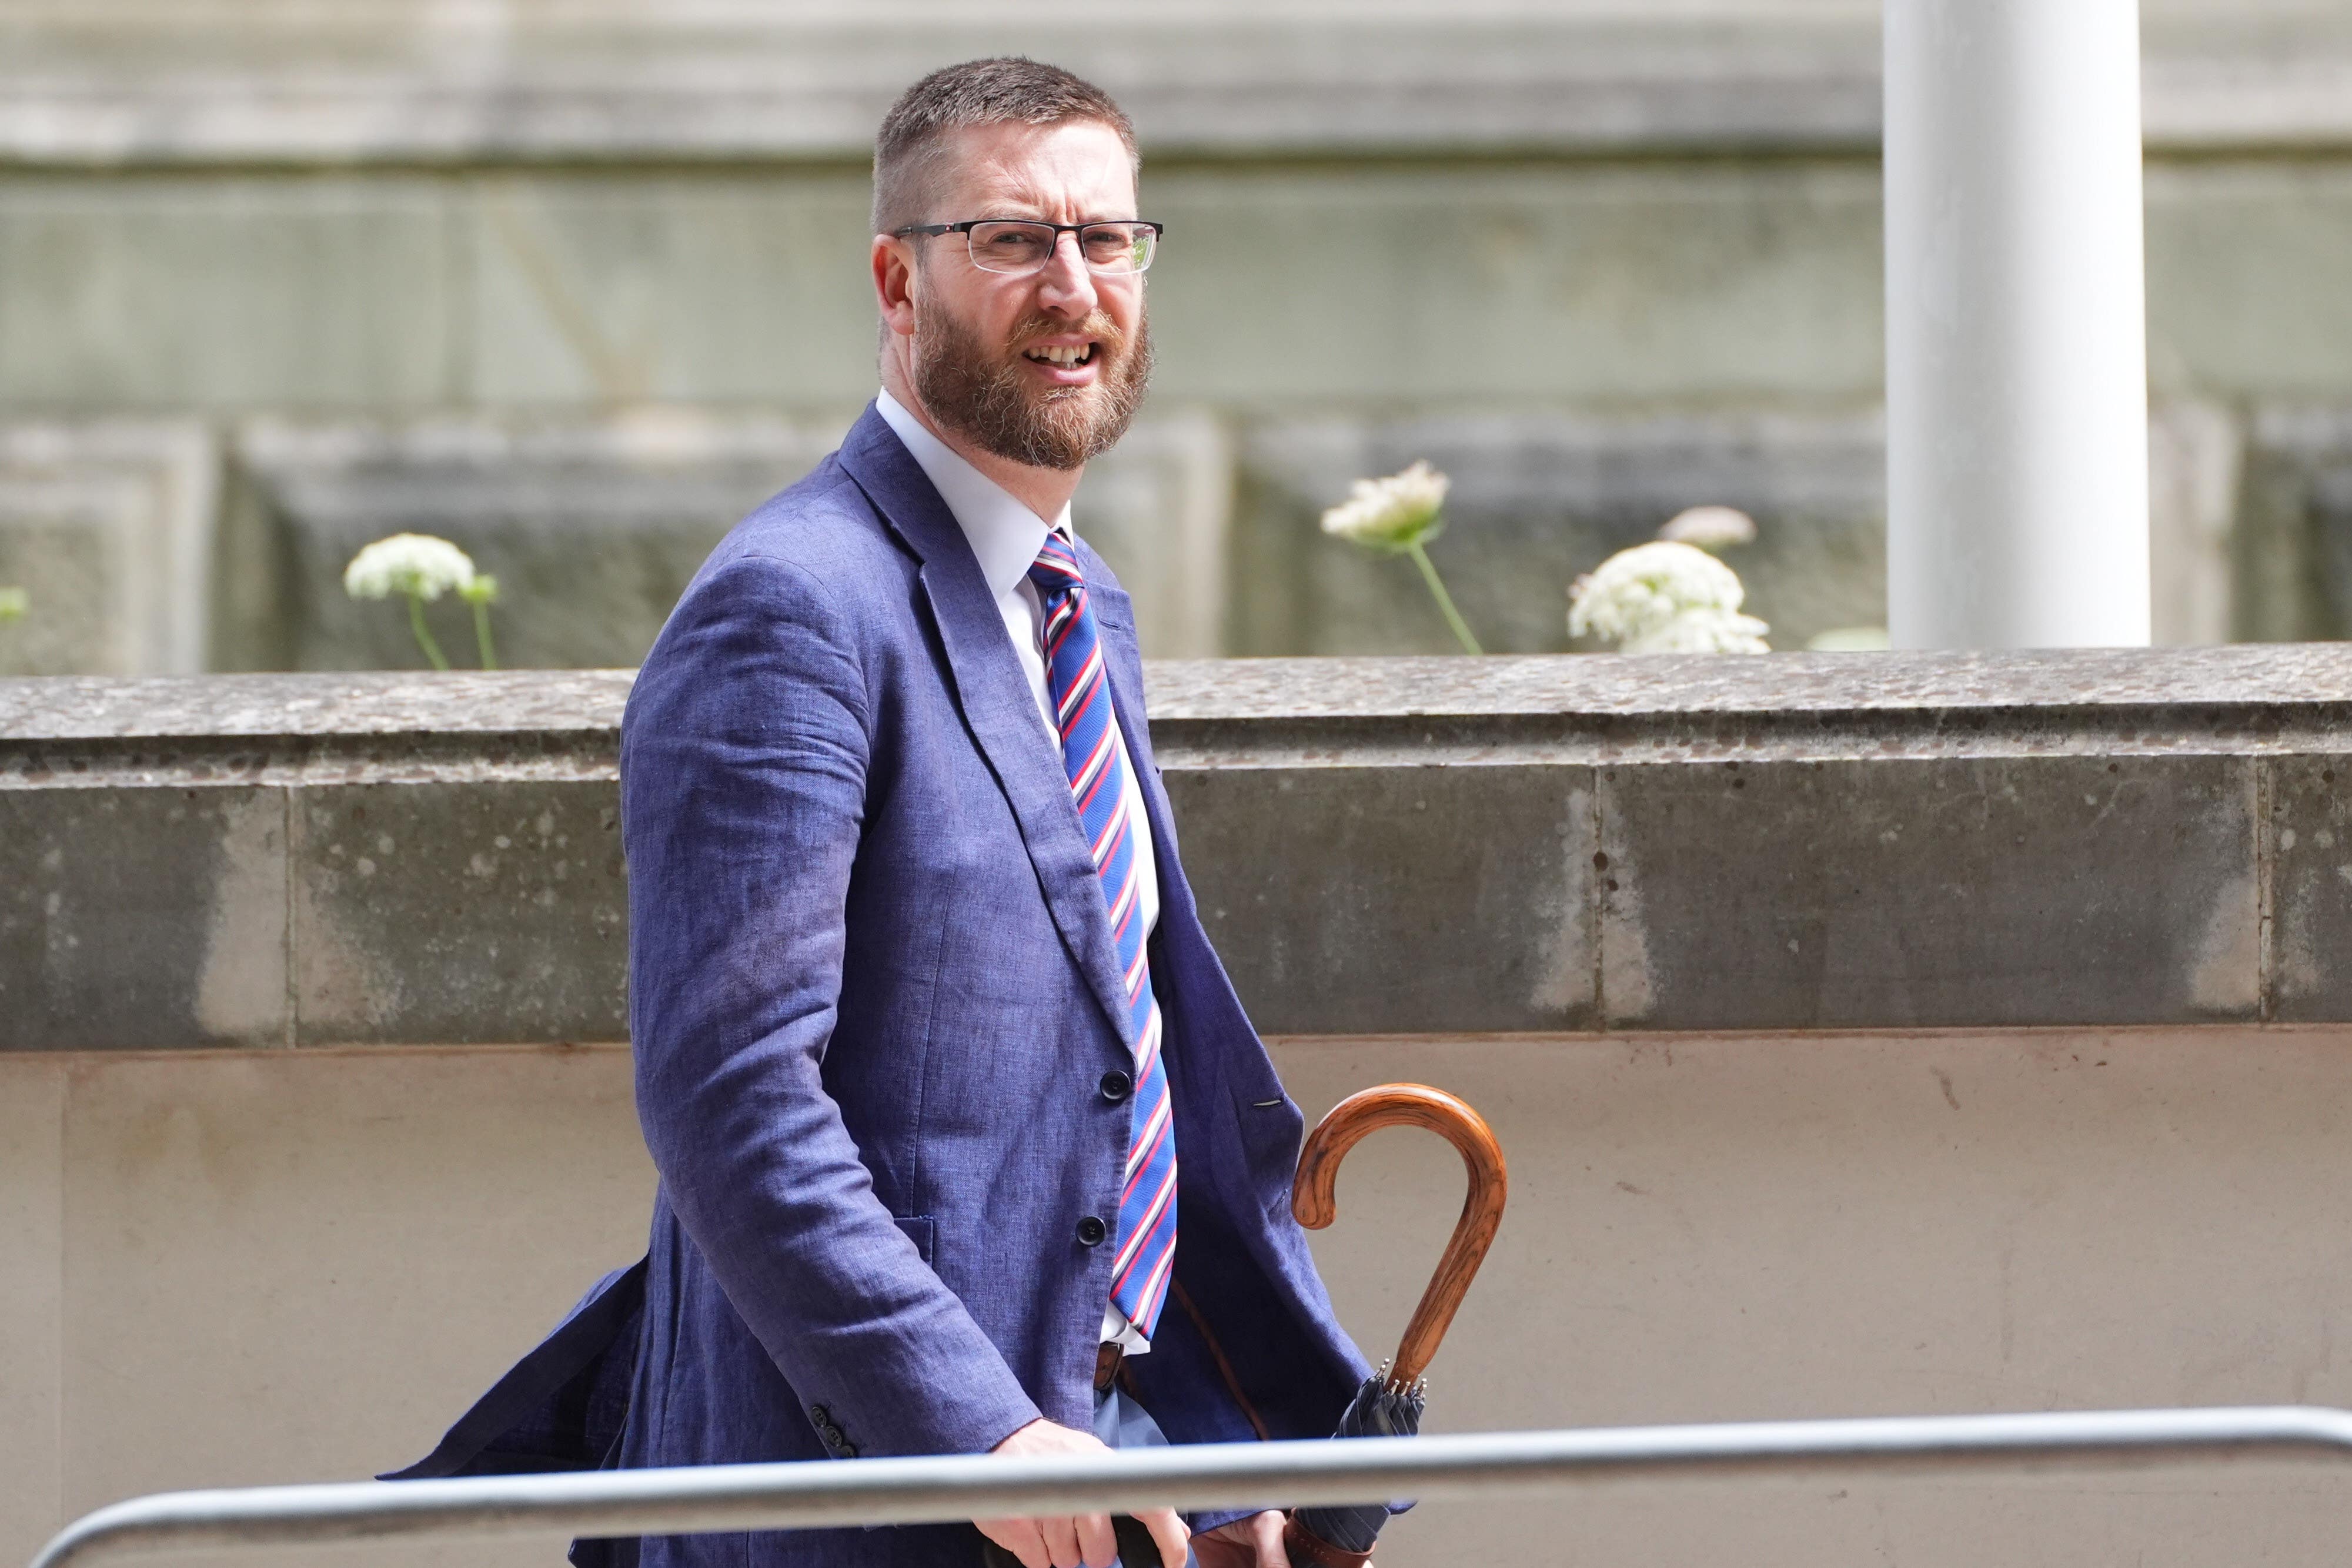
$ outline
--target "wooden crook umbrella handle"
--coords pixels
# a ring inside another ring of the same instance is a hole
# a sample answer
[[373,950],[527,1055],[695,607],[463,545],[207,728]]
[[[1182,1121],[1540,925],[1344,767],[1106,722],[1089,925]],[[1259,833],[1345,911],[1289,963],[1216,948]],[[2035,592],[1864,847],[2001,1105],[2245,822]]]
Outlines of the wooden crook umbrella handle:
[[1335,1186],[1339,1165],[1349,1150],[1371,1132],[1392,1125],[1419,1125],[1443,1134],[1462,1155],[1469,1177],[1465,1204],[1437,1267],[1406,1328],[1389,1374],[1390,1384],[1402,1388],[1414,1384],[1431,1361],[1497,1230],[1507,1198],[1507,1179],[1505,1158],[1490,1128],[1471,1106],[1444,1091],[1422,1084],[1398,1083],[1371,1087],[1347,1097],[1324,1116],[1305,1140],[1294,1185],[1293,1213],[1302,1227],[1318,1229],[1329,1226],[1337,1216]]

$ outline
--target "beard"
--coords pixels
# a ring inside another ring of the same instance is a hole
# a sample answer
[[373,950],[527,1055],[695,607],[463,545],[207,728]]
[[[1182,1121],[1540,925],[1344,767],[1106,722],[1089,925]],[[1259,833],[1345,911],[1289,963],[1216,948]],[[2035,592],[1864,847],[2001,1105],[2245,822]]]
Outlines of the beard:
[[1024,374],[1017,344],[1073,329],[1069,323],[1038,314],[1020,323],[1002,347],[992,348],[927,294],[918,299],[913,372],[916,390],[931,416],[993,455],[1026,466],[1072,471],[1112,447],[1129,428],[1148,385],[1152,356],[1148,329],[1140,320],[1131,340],[1119,330],[1108,314],[1097,309],[1074,329],[1094,340],[1102,371],[1092,386],[1039,388]]

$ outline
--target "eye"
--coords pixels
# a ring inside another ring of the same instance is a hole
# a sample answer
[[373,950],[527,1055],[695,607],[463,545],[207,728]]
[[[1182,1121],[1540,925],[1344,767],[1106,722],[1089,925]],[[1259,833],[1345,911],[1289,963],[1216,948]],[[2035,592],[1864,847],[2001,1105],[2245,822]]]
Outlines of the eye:
[[1031,225],[1007,222],[979,225],[972,229],[970,235],[973,258],[982,265],[1001,267],[1034,265],[1046,254],[1049,233]]
[[1087,228],[1080,235],[1087,258],[1095,263],[1108,263],[1131,258],[1137,250],[1139,231],[1133,225],[1105,225]]

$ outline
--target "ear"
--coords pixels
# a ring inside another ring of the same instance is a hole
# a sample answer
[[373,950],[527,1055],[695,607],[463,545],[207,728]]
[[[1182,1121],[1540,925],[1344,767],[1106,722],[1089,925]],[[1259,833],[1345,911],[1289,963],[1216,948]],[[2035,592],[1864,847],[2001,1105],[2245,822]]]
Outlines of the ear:
[[913,336],[916,322],[915,292],[919,286],[916,263],[909,241],[886,235],[874,236],[871,263],[878,308],[886,330],[905,338]]

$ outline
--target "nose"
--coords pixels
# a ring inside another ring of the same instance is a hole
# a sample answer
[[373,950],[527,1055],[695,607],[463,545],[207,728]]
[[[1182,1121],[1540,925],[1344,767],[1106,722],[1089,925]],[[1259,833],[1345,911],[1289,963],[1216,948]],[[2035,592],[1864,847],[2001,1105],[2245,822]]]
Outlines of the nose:
[[1056,235],[1055,248],[1038,275],[1040,302],[1049,311],[1082,319],[1093,312],[1098,298],[1092,274],[1086,267],[1075,232]]

